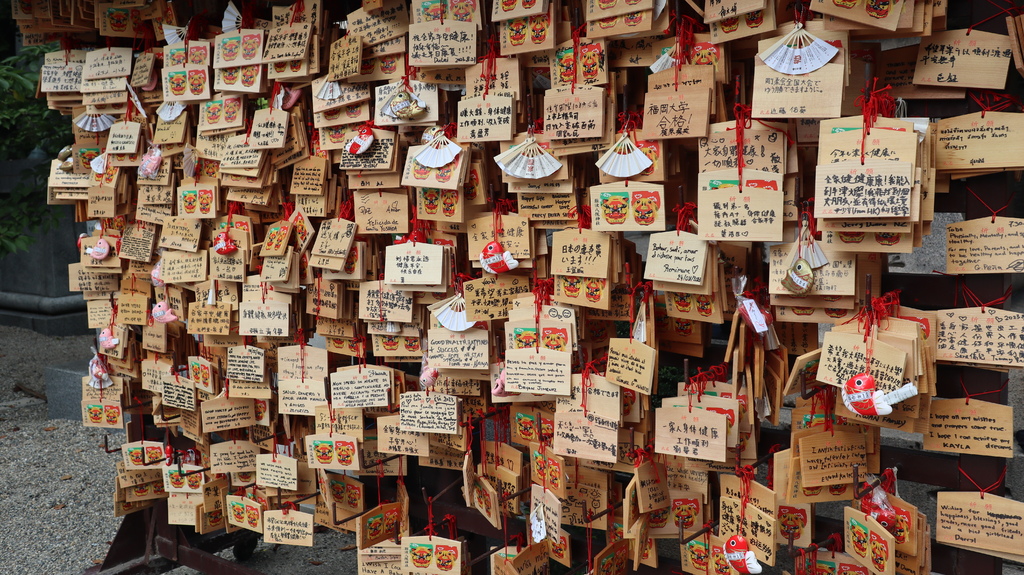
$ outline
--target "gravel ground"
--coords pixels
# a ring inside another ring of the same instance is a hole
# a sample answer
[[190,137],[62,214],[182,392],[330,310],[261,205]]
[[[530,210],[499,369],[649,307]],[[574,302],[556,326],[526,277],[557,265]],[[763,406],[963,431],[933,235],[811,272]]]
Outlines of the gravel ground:
[[[77,575],[102,560],[122,520],[113,517],[112,494],[116,454],[107,454],[100,448],[107,430],[86,428],[77,421],[47,419],[47,403],[12,388],[20,381],[40,390],[45,366],[82,360],[84,369],[90,356],[91,336],[55,338],[18,328],[0,326],[0,372],[6,376],[0,386],[0,526],[0,575]],[[303,573],[355,573],[356,553],[338,550],[355,542],[353,536],[329,532],[316,534],[314,548],[281,546],[277,549],[261,542],[246,565],[269,575]],[[200,572],[183,567],[170,571],[174,575],[192,575]],[[116,446],[124,441],[124,435],[114,432],[109,443]],[[230,548],[220,555],[233,560]]]
[[24,329],[0,326],[0,372],[6,376],[0,386],[0,526],[0,572],[8,575],[77,574],[103,558],[120,522],[112,516],[111,493],[116,455],[105,453],[101,448],[104,430],[84,428],[79,421],[47,420],[46,402],[13,390],[14,383],[24,382],[40,388],[44,366],[84,358],[88,360],[91,337],[50,338]]

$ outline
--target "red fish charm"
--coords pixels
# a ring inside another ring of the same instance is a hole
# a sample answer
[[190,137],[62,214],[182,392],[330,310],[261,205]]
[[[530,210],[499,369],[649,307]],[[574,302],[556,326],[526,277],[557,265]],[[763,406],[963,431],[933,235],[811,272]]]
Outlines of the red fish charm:
[[487,272],[496,274],[510,271],[515,269],[519,266],[519,262],[512,256],[510,252],[506,251],[500,243],[496,241],[490,241],[483,249],[480,256],[480,261],[482,266]]
[[749,547],[747,540],[743,537],[739,535],[734,535],[727,540],[725,546],[725,556],[731,566],[737,571],[742,574],[761,574],[762,568],[754,553]]
[[874,377],[868,373],[859,373],[845,382],[842,392],[844,405],[849,409],[857,414],[869,416],[887,415],[892,412],[892,407],[885,401],[883,392],[877,389]]

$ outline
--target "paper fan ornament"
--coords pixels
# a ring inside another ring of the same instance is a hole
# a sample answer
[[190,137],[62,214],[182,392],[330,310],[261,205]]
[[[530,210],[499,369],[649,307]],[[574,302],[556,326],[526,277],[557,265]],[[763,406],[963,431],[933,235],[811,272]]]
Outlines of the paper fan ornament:
[[242,14],[233,1],[229,1],[222,18],[222,33],[228,33],[233,32],[241,28]]
[[673,47],[666,51],[649,67],[652,72],[655,73],[663,71],[679,65],[681,61],[675,57],[675,48]]
[[184,41],[186,34],[186,27],[181,27],[173,26],[165,24],[161,24],[161,26],[167,45],[173,45]]
[[90,167],[94,173],[98,174],[102,174],[106,172],[107,158],[107,154],[105,153],[99,155],[90,161]]
[[596,164],[602,172],[614,177],[627,178],[635,176],[653,165],[653,161],[642,152],[633,142],[629,136],[628,131],[625,131],[614,145],[598,160]]
[[182,167],[184,176],[190,178],[195,178],[197,166],[197,156],[195,148],[188,144],[186,144],[182,156]]
[[102,132],[108,130],[115,122],[115,117],[107,114],[93,114],[83,113],[74,119],[75,125],[84,130],[90,132]]
[[759,54],[763,62],[777,72],[793,75],[806,74],[817,70],[825,66],[840,51],[836,47],[804,30],[803,25],[798,23],[792,32],[784,36],[777,42]]
[[562,163],[539,145],[532,135],[526,138],[523,142],[494,157],[495,162],[508,175],[519,178],[534,179],[544,178],[556,172],[562,167]]
[[466,303],[464,298],[461,294],[457,294],[429,307],[431,312],[441,325],[447,329],[453,331],[462,332],[472,327],[475,323],[467,319],[466,310]]
[[171,102],[163,102],[157,109],[157,114],[163,121],[168,122],[174,121],[176,119],[185,111],[186,105],[180,102],[173,101]]
[[325,81],[318,91],[314,95],[319,99],[327,101],[336,99],[341,96],[341,89],[338,81]]
[[[462,150],[461,146],[451,141],[447,136],[444,129],[441,128],[438,133],[434,134],[423,149],[419,152],[415,158],[416,161],[425,166],[431,168],[439,168],[449,164],[454,160]],[[424,140],[427,137],[425,133]]]

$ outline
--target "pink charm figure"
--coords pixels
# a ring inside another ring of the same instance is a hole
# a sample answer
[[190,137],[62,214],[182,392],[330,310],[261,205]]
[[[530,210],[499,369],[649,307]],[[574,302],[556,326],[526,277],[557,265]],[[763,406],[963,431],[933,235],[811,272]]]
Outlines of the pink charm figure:
[[115,348],[119,343],[119,338],[114,337],[111,328],[105,328],[100,333],[98,339],[100,347],[107,350]]
[[174,312],[166,302],[159,302],[153,307],[152,316],[155,321],[161,323],[169,323],[177,320],[178,318]]
[[102,238],[97,241],[95,246],[90,248],[86,248],[86,252],[93,260],[102,261],[110,255],[111,247],[108,241]]
[[500,397],[509,397],[515,394],[508,392],[505,390],[506,374],[506,370],[502,368],[491,389],[493,396]]

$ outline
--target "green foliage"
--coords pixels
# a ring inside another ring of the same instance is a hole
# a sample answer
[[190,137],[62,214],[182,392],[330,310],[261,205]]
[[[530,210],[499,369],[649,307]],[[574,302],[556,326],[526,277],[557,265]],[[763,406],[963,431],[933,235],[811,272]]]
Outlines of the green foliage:
[[32,244],[33,238],[28,234],[33,231],[50,229],[57,223],[58,212],[46,206],[43,196],[45,192],[49,163],[43,162],[37,166],[23,171],[20,182],[7,194],[0,196],[0,223],[0,258],[7,254],[27,250]]
[[61,117],[57,111],[48,109],[45,100],[35,98],[36,85],[44,53],[58,49],[54,43],[49,45],[26,47],[18,54],[0,60],[0,89],[9,95],[0,109],[0,161],[25,158],[34,148],[38,147],[52,157],[65,145],[72,141],[68,120]]
[[[56,44],[23,48],[19,54],[0,59],[0,90],[7,94],[0,109],[0,161],[25,159],[37,146],[49,157],[55,157],[61,148],[72,141],[68,120],[55,111],[48,109],[44,99],[37,99],[35,95],[39,72],[45,53],[59,49]],[[57,211],[49,208],[44,201],[49,162],[43,162],[34,167],[23,171],[8,193],[0,196],[0,256],[29,249],[34,239],[28,233],[52,227],[57,220]],[[10,53],[10,45],[4,41],[5,52]]]

